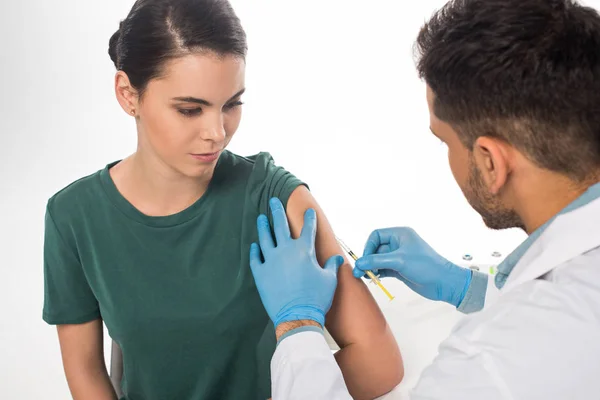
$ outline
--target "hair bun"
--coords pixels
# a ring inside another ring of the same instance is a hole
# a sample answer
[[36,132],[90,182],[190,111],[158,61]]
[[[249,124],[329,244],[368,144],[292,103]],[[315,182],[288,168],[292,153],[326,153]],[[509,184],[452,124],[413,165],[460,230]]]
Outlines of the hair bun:
[[120,37],[121,32],[120,29],[114,33],[110,39],[109,44],[109,48],[108,52],[110,56],[111,59],[115,65],[116,68],[119,69],[118,50],[118,45]]

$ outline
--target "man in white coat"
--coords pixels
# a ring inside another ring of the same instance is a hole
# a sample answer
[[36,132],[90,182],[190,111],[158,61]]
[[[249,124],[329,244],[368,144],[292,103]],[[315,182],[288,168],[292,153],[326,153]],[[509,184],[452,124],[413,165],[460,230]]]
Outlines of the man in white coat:
[[[448,302],[467,314],[440,346],[437,358],[423,373],[410,398],[414,400],[576,399],[600,399],[600,166],[600,17],[596,11],[569,0],[456,0],[449,3],[422,28],[417,41],[419,74],[426,81],[431,132],[447,145],[451,171],[469,202],[491,229],[522,228],[529,236],[500,266],[494,280],[454,265],[439,255],[410,228],[376,230],[367,241],[363,257],[356,262],[355,276],[361,277],[369,270],[404,281],[409,287],[429,299]],[[278,329],[278,346],[272,361],[273,399],[349,399],[345,383],[321,333],[335,290],[339,257],[332,257],[322,269],[315,258],[316,213],[308,209],[301,238],[291,238],[283,205],[275,198],[271,204],[276,245],[263,215],[259,224],[259,244],[253,244],[249,258],[262,301]],[[402,176],[393,177],[400,185]],[[392,164],[383,170],[393,172]]]

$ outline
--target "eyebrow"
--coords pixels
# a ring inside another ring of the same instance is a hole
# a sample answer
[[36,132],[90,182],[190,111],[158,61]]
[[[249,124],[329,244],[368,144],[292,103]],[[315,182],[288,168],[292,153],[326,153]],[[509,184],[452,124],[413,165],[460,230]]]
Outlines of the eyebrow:
[[[213,104],[206,100],[200,98],[190,97],[176,97],[172,100],[177,101],[190,103],[194,103],[206,106],[212,106]],[[246,89],[242,89],[229,99],[227,102],[229,102],[240,96],[244,93]]]

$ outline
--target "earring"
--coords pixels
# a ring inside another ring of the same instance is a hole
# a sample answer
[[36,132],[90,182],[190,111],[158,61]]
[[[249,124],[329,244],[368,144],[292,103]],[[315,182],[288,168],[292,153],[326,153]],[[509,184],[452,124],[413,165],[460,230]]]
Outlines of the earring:
[[130,111],[131,115],[135,115],[135,110],[131,109],[133,110]]

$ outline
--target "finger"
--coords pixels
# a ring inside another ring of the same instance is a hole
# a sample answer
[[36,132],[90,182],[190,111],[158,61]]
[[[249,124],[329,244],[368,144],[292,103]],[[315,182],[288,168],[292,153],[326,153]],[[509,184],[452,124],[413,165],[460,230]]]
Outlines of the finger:
[[377,230],[372,232],[368,238],[363,251],[363,256],[367,256],[375,253],[378,248],[379,248],[380,244],[380,239],[378,231]]
[[361,278],[366,277],[365,271],[361,270],[360,268],[356,268],[356,265],[353,269],[353,276],[358,279]]
[[384,229],[378,229],[372,232],[369,237],[366,243],[364,248],[363,255],[368,255],[375,254],[378,248],[383,245],[390,245],[390,239],[392,236],[393,228],[386,228]]
[[250,266],[253,273],[254,275],[254,271],[262,265],[261,255],[261,251],[259,245],[256,243],[252,243],[250,247]]
[[[393,251],[391,247],[388,245],[381,245],[371,254],[384,254]],[[356,272],[355,275],[358,279],[359,275],[358,277],[359,272]],[[372,255],[370,254],[364,254],[367,255]],[[365,248],[365,252],[367,251]]]
[[[398,272],[394,270],[390,269],[374,269],[370,271],[380,279],[392,277],[405,281],[405,278]],[[371,279],[366,273],[366,271],[359,268],[354,268],[353,272],[354,278],[362,278]]]
[[282,203],[278,198],[272,198],[270,201],[270,206],[272,214],[273,220],[276,243],[279,245],[291,238],[291,235],[286,213]]
[[307,243],[314,246],[316,236],[317,226],[317,216],[315,210],[311,208],[306,210],[304,217],[304,223],[300,237]]
[[396,270],[397,271],[402,268],[401,262],[398,261],[398,257],[393,256],[392,253],[387,253],[385,254],[377,254],[365,256],[358,259],[355,263],[355,267],[363,271],[372,271],[388,269]]
[[272,236],[269,221],[266,215],[262,214],[257,218],[257,227],[260,246],[263,252],[271,250],[275,247]]
[[324,269],[329,272],[334,274],[337,278],[337,273],[341,265],[343,265],[344,261],[343,257],[339,255],[335,255],[335,256],[330,257],[325,264]]
[[419,293],[418,292],[422,285],[419,285],[409,280],[403,276],[399,274],[394,274],[392,276],[403,282],[405,285],[415,292]]
[[383,254],[388,253],[392,251],[390,246],[388,245],[382,245],[378,247],[375,253],[376,254]]
[[400,274],[395,271],[391,270],[383,269],[385,270],[378,270],[376,275],[378,275],[380,279],[381,278],[397,277],[401,276]]

